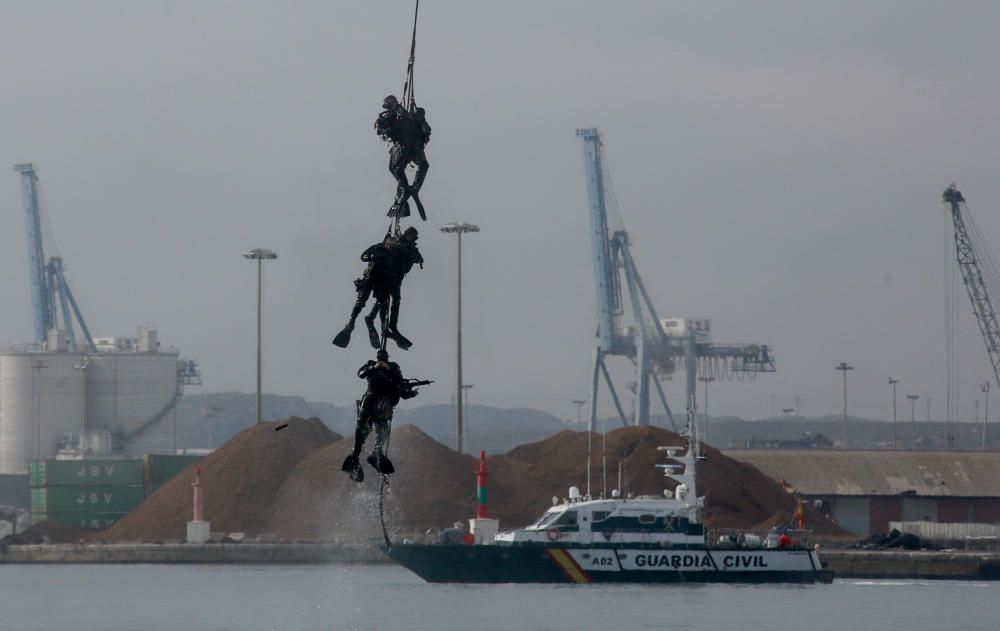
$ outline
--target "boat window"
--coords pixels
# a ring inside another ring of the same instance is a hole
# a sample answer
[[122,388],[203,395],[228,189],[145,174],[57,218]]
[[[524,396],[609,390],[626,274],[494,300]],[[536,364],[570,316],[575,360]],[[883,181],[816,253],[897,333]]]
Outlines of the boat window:
[[610,511],[594,511],[592,514],[592,522],[595,523],[601,522],[606,520],[610,514]]
[[557,526],[564,526],[573,527],[577,526],[577,512],[574,510],[567,510],[553,524]]
[[539,529],[543,528],[552,523],[561,513],[559,511],[551,510],[543,515],[531,528]]
[[639,523],[645,525],[652,524],[656,522],[656,516],[652,514],[641,514],[638,519]]

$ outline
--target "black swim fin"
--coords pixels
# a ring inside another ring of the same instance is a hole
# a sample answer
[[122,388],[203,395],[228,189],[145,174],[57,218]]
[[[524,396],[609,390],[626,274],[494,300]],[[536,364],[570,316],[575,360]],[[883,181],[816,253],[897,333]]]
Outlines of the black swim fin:
[[407,338],[401,334],[397,331],[393,332],[388,332],[386,336],[394,341],[401,350],[409,350],[412,346],[412,342]]
[[352,332],[353,332],[353,326],[347,326],[337,334],[332,343],[341,348],[346,348],[349,344]]
[[371,322],[366,319],[366,325],[367,325],[370,342],[373,348],[377,349],[381,349],[381,341],[378,333],[375,327],[374,322]]
[[389,475],[395,472],[394,466],[387,456],[371,453],[367,459],[368,463],[379,473],[385,475]]
[[357,456],[350,454],[344,461],[342,465],[342,471],[349,472],[351,480],[359,483],[364,481],[364,474],[363,469]]

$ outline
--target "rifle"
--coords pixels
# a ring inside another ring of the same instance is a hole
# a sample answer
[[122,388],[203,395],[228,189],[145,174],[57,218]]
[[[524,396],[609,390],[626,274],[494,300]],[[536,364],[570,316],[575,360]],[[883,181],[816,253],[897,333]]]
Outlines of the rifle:
[[425,380],[409,379],[405,379],[404,382],[407,388],[412,388],[416,387],[429,385],[435,382],[432,380]]

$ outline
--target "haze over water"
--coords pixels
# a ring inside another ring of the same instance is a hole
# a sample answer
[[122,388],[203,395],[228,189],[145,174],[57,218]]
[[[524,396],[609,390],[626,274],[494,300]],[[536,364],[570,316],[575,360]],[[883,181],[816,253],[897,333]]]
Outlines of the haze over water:
[[1000,584],[988,583],[915,581],[838,581],[831,585],[796,586],[706,585],[657,586],[431,585],[396,566],[153,566],[92,565],[86,566],[0,566],[0,631],[75,629],[119,631],[185,629],[194,631],[310,629],[440,631],[476,629],[578,630],[595,628],[646,629],[806,629],[810,631],[860,629],[920,631],[995,629],[995,606]]

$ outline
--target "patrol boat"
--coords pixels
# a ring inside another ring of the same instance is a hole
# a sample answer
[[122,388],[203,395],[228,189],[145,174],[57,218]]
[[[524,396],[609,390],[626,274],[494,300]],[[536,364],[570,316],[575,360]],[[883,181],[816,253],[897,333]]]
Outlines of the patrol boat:
[[[695,465],[698,440],[687,439],[687,448],[660,447],[673,462],[655,465],[678,484],[673,493],[666,489],[663,496],[621,497],[616,490],[609,499],[582,496],[576,487],[571,487],[568,500],[554,500],[554,505],[529,527],[498,533],[498,521],[486,518],[482,508],[467,535],[456,529],[436,544],[420,544],[407,541],[387,547],[386,552],[392,559],[430,583],[565,583],[790,582],[799,583],[832,582],[832,572],[824,569],[816,551],[785,540],[781,546],[776,533],[763,540],[755,535],[728,537],[711,546],[706,544],[705,529],[699,517],[705,499],[696,495]],[[485,455],[481,455],[479,505],[485,505]]]

